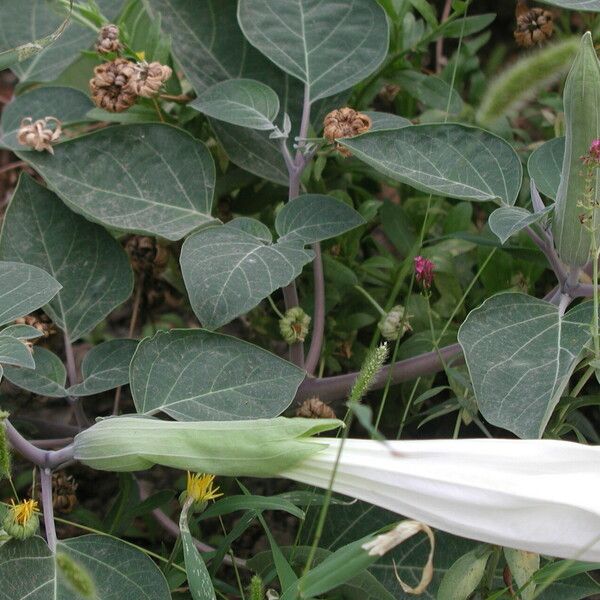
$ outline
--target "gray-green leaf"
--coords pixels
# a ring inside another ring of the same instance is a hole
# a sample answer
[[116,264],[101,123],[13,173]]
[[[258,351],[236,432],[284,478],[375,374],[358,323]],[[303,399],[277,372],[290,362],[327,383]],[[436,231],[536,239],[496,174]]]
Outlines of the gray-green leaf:
[[503,206],[496,209],[490,216],[488,222],[490,228],[498,237],[503,244],[513,235],[530,225],[539,221],[550,213],[554,209],[554,205],[551,205],[536,213],[532,213],[522,207],[510,206]]
[[85,355],[81,367],[83,382],[70,387],[67,391],[70,396],[86,396],[100,393],[129,383],[129,366],[134,353],[138,345],[138,341],[131,339],[118,339],[108,341],[95,346]]
[[493,550],[484,548],[476,548],[465,554],[455,561],[446,573],[443,578],[438,589],[437,600],[468,600],[479,585],[485,573],[486,565]]
[[600,12],[600,0],[541,0],[543,3],[571,10],[584,11]]
[[35,362],[35,369],[9,366],[4,366],[4,374],[5,378],[18,387],[43,396],[64,398],[67,394],[65,389],[66,377],[66,373],[65,368],[61,360],[52,352],[42,347],[34,346],[33,351],[33,359]]
[[153,414],[161,410],[179,421],[235,420],[277,416],[290,405],[304,376],[303,371],[286,361],[256,346],[232,337],[196,329],[161,332],[141,342],[131,362],[130,375],[131,389],[137,411],[143,414]]
[[213,200],[215,173],[213,160],[205,145],[180,129],[164,124],[132,124],[108,128],[55,145],[55,156],[44,153],[23,153],[22,157],[36,169],[69,207],[93,221],[122,230],[161,236],[171,240],[178,240],[193,230],[213,220],[210,214]]
[[370,117],[371,121],[371,126],[370,130],[371,132],[389,129],[398,129],[407,126],[412,125],[411,121],[403,117],[391,113],[387,113],[376,111],[362,111],[362,113]]
[[361,225],[365,223],[363,217],[349,205],[344,202],[333,197],[320,194],[304,194],[285,205],[276,217],[275,226],[277,232],[280,236],[279,243],[291,241],[296,241],[306,244],[322,241],[334,237]]
[[17,367],[23,367],[29,369],[35,368],[35,363],[31,352],[27,346],[17,338],[7,334],[3,330],[0,337],[0,364],[5,365],[13,365]]
[[[89,597],[99,600],[111,598],[133,600],[171,600],[171,595],[167,583],[161,571],[145,554],[119,540],[99,535],[85,535],[59,542],[57,547],[58,561],[42,538],[36,536],[23,541],[11,540],[0,547],[0,579],[2,583],[0,590],[0,600],[84,600]],[[73,577],[74,573],[69,576],[69,570],[61,566],[66,558],[71,568],[80,572],[86,584],[84,591]]]
[[520,159],[512,147],[504,140],[481,129],[454,124],[434,124],[405,127],[400,129],[370,132],[354,138],[340,140],[341,144],[351,150],[354,155],[385,175],[422,191],[465,200],[484,201],[494,201],[511,206],[515,203],[522,182],[522,169]]
[[565,137],[559,137],[545,142],[530,155],[527,165],[529,177],[534,180],[539,191],[552,200],[556,199],[557,192],[559,187],[565,148]]
[[478,308],[471,312],[459,330],[458,340],[463,349],[479,408],[484,416],[490,423],[511,431],[522,438],[540,438],[590,336],[591,310],[590,302],[577,306],[561,317],[557,307],[547,302],[519,293],[502,293],[487,300]]
[[55,194],[40,185],[28,175],[22,174],[5,218],[0,241],[0,255],[4,258],[25,263],[32,263],[51,273],[64,286],[45,309],[56,324],[66,332],[71,340],[78,339],[106,317],[108,313],[127,299],[132,291],[133,277],[127,256],[118,242],[101,227],[70,211]]
[[59,283],[45,271],[35,266],[18,262],[0,261],[0,314],[0,325],[8,323],[41,307],[54,297],[61,288]]
[[312,251],[305,250],[299,241],[284,241],[274,244],[266,244],[260,239],[235,227],[225,225],[206,228],[189,237],[183,244],[180,260],[185,283],[193,310],[205,327],[212,329],[218,328],[251,309],[274,291],[288,284],[300,274],[303,266],[313,259]]
[[16,137],[22,118],[29,117],[35,120],[51,115],[60,120],[63,125],[79,122],[86,120],[86,114],[93,106],[89,97],[81,91],[67,87],[40,87],[17,97],[4,107],[0,123],[0,146],[15,150],[27,151],[31,149],[18,143]]
[[259,81],[248,79],[232,79],[215,84],[199,95],[190,105],[197,110],[211,117],[231,124],[258,130],[271,130],[275,127],[273,123],[279,111],[279,100],[277,94],[268,86]]
[[452,114],[457,114],[461,112],[463,108],[463,102],[458,92],[441,78],[411,70],[402,70],[394,75],[393,80],[397,83],[411,96],[422,103],[425,107],[443,111],[447,111]]
[[388,22],[384,11],[375,0],[346,0],[334,3],[321,0],[240,0],[238,8],[238,19],[243,32],[249,42],[282,69],[307,85],[311,101],[333,95],[351,87],[375,71],[385,58],[388,48]]

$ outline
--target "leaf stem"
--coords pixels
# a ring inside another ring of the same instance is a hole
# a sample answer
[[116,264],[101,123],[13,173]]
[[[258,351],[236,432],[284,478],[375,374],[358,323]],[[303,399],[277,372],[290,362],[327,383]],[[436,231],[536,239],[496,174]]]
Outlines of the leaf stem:
[[53,510],[52,483],[52,472],[50,468],[40,468],[40,477],[42,497],[42,502],[44,521],[47,542],[52,553],[56,553],[57,538],[56,533]]
[[318,242],[312,245],[315,256],[313,262],[314,284],[314,306],[311,343],[309,349],[306,360],[306,369],[309,374],[313,374],[319,362],[324,338],[325,320],[325,287],[323,266],[320,243]]

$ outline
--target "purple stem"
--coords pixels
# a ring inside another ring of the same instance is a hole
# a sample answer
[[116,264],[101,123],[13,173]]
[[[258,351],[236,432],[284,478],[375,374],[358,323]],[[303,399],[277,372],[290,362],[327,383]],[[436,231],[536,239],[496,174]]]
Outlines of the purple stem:
[[[73,349],[71,341],[66,330],[63,332],[64,348],[67,366],[67,376],[70,387],[77,383],[77,372]],[[85,414],[81,402],[78,398],[69,395],[67,398],[70,405],[72,406],[77,424],[80,427],[86,427],[90,425],[89,420]]]
[[548,241],[543,239],[535,233],[531,227],[526,227],[525,230],[529,236],[545,255],[549,262],[558,280],[561,288],[567,280],[568,274],[553,246]]
[[325,322],[325,291],[323,267],[320,244],[318,242],[312,245],[315,255],[313,263],[314,279],[314,308],[311,345],[306,360],[306,370],[309,374],[313,374],[319,362],[323,342]]
[[[432,375],[444,369],[444,364],[453,360],[453,364],[461,364],[464,360],[460,345],[456,343],[435,351],[429,352],[385,366],[375,378],[372,389],[380,389],[386,385],[387,378],[391,375],[391,383],[395,384],[411,380],[421,376]],[[307,377],[301,384],[295,399],[299,402],[315,395],[325,402],[335,401],[346,397],[355,381],[358,373],[354,372],[331,377],[317,379]]]
[[56,552],[57,539],[53,511],[52,484],[52,471],[48,468],[40,468],[40,477],[42,496],[42,503],[46,536],[48,545],[53,554]]

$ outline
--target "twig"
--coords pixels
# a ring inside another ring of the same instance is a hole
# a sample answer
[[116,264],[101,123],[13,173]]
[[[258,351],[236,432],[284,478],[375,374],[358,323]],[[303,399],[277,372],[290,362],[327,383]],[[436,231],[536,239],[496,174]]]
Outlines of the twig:
[[16,169],[21,168],[26,166],[26,163],[23,161],[14,161],[16,162],[9,163],[0,167],[0,174]]
[[315,255],[313,263],[314,281],[314,308],[312,332],[311,344],[307,355],[305,368],[309,374],[313,374],[319,362],[323,342],[325,322],[325,291],[323,265],[321,253],[320,245],[318,242],[312,245]]
[[[441,72],[443,67],[442,63],[447,62],[444,56],[443,45],[444,47],[444,36],[441,36],[436,43],[436,72],[439,73]],[[452,0],[446,0],[440,21],[440,24],[446,21],[449,17],[451,8]]]
[[159,94],[159,98],[163,100],[168,101],[185,104],[193,100],[195,98],[186,94],[175,95],[167,94]]
[[[70,386],[77,384],[77,372],[73,350],[73,346],[66,330],[63,332],[64,348],[67,365],[67,376]],[[76,421],[78,426],[83,428],[90,425],[89,419],[88,419],[78,398],[72,396],[68,396],[68,401],[72,407],[74,412]]]
[[57,538],[54,520],[52,490],[52,471],[48,468],[40,468],[40,477],[42,497],[42,503],[45,529],[47,542],[50,549],[54,553],[56,552]]

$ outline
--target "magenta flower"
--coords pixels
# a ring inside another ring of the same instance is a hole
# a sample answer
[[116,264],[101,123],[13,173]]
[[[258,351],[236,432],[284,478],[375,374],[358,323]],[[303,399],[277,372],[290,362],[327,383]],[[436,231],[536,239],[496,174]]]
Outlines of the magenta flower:
[[414,260],[415,276],[416,280],[426,289],[431,287],[433,280],[435,266],[433,262],[430,260],[421,256],[417,256]]
[[595,159],[600,161],[600,139],[595,139],[591,144],[589,150],[589,155]]

